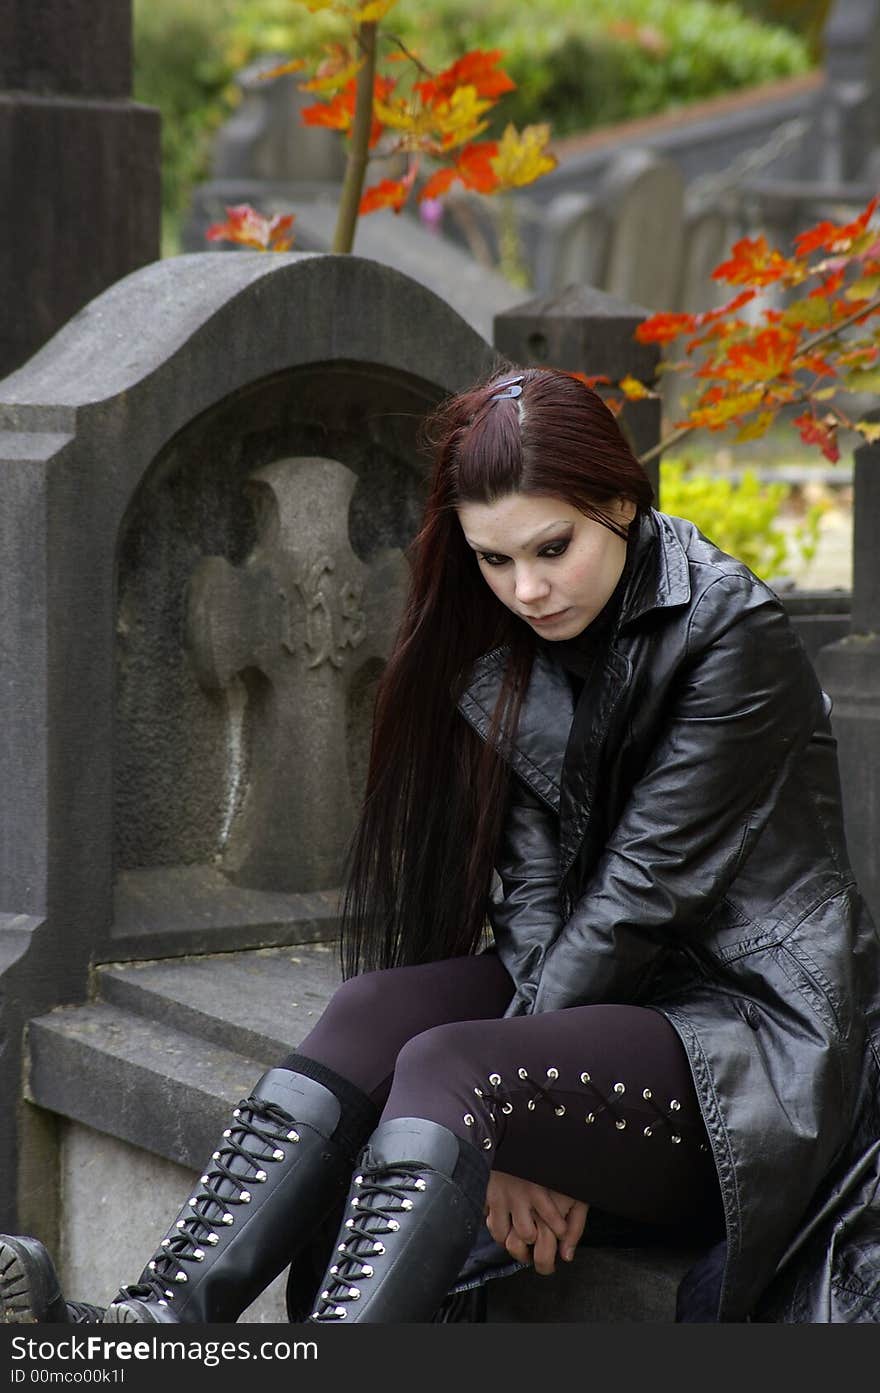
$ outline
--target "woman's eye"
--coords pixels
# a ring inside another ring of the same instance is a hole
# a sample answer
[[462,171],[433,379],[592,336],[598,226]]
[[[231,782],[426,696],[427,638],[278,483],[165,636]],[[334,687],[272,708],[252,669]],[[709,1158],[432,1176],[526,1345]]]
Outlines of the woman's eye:
[[504,564],[508,558],[494,554],[487,554],[479,553],[480,560],[481,560],[492,566],[498,566]]
[[551,544],[540,553],[540,555],[551,558],[563,555],[567,549],[569,544],[567,540]]

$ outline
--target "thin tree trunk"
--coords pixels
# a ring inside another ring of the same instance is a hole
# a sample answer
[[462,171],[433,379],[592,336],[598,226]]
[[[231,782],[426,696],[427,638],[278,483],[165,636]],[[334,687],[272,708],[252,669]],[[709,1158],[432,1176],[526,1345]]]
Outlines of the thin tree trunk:
[[376,22],[366,22],[359,27],[358,42],[364,61],[357,77],[355,111],[345,174],[340,199],[337,222],[332,249],[334,253],[350,253],[353,246],[360,204],[369,156],[369,143],[373,117],[373,100],[376,57]]

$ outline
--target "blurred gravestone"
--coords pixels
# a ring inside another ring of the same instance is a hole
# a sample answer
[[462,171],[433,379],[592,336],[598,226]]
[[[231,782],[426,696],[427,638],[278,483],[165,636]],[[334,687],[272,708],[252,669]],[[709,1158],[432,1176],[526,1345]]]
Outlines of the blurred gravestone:
[[77,310],[118,278],[159,256],[160,180],[158,111],[131,102],[131,0],[4,0],[0,7],[0,194],[4,224],[0,244],[0,378],[17,367]]

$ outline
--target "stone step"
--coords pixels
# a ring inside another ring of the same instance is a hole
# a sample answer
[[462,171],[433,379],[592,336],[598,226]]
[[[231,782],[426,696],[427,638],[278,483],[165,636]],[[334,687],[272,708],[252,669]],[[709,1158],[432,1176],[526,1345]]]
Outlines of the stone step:
[[335,945],[320,942],[290,947],[100,967],[95,973],[96,1000],[81,1006],[62,1007],[30,1021],[27,1097],[39,1106],[194,1169],[202,1165],[233,1105],[246,1095],[266,1067],[279,1063],[308,1032],[340,978]]
[[248,1093],[265,1064],[104,1002],[85,1005],[62,1007],[30,1021],[28,1033],[28,1071],[24,1096],[42,1108],[194,1169],[202,1165],[227,1117],[230,1105]]
[[[303,1040],[340,979],[335,943],[318,942],[285,947],[102,966],[94,974],[95,999],[83,1005],[60,1007],[29,1022],[26,1097],[40,1108],[198,1172],[228,1120],[230,1108],[248,1093],[265,1068],[277,1063]],[[697,1254],[689,1248],[675,1250],[605,1245],[581,1249],[571,1267],[562,1263],[555,1279],[540,1278],[530,1269],[488,1285],[486,1314],[489,1322],[673,1321],[677,1282]],[[155,1214],[157,1227],[168,1218],[164,1212]]]
[[252,1058],[275,1064],[296,1048],[314,1024],[341,979],[337,943],[320,941],[281,948],[258,949],[178,959],[164,959],[109,965],[97,969],[94,977],[99,998],[143,1017]]

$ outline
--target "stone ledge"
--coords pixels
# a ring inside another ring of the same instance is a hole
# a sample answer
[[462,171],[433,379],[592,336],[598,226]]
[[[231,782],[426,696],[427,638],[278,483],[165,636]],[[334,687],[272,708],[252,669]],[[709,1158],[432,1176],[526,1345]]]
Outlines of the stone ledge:
[[[137,1157],[136,1172],[156,1175],[155,1194],[139,1208],[141,1228],[163,1231],[182,1195],[169,1206],[168,1161],[197,1172],[227,1121],[230,1107],[248,1093],[261,1072],[298,1046],[339,980],[335,943],[319,942],[269,949],[104,966],[94,972],[96,999],[85,1005],[61,1007],[29,1022],[26,1098],[63,1120],[64,1157],[78,1137],[82,1140],[79,1166],[86,1159],[117,1207],[126,1189],[120,1171],[105,1166],[105,1147]],[[564,1263],[551,1279],[527,1270],[488,1283],[487,1319],[492,1322],[673,1322],[678,1281],[699,1254],[691,1248],[636,1247],[629,1241],[583,1245],[571,1266]],[[69,1271],[79,1274],[91,1263],[88,1204],[67,1184],[66,1196],[77,1212],[62,1213]],[[264,1310],[278,1320],[278,1285]],[[107,1283],[132,1279],[107,1271]],[[125,1271],[139,1259],[133,1247]]]

